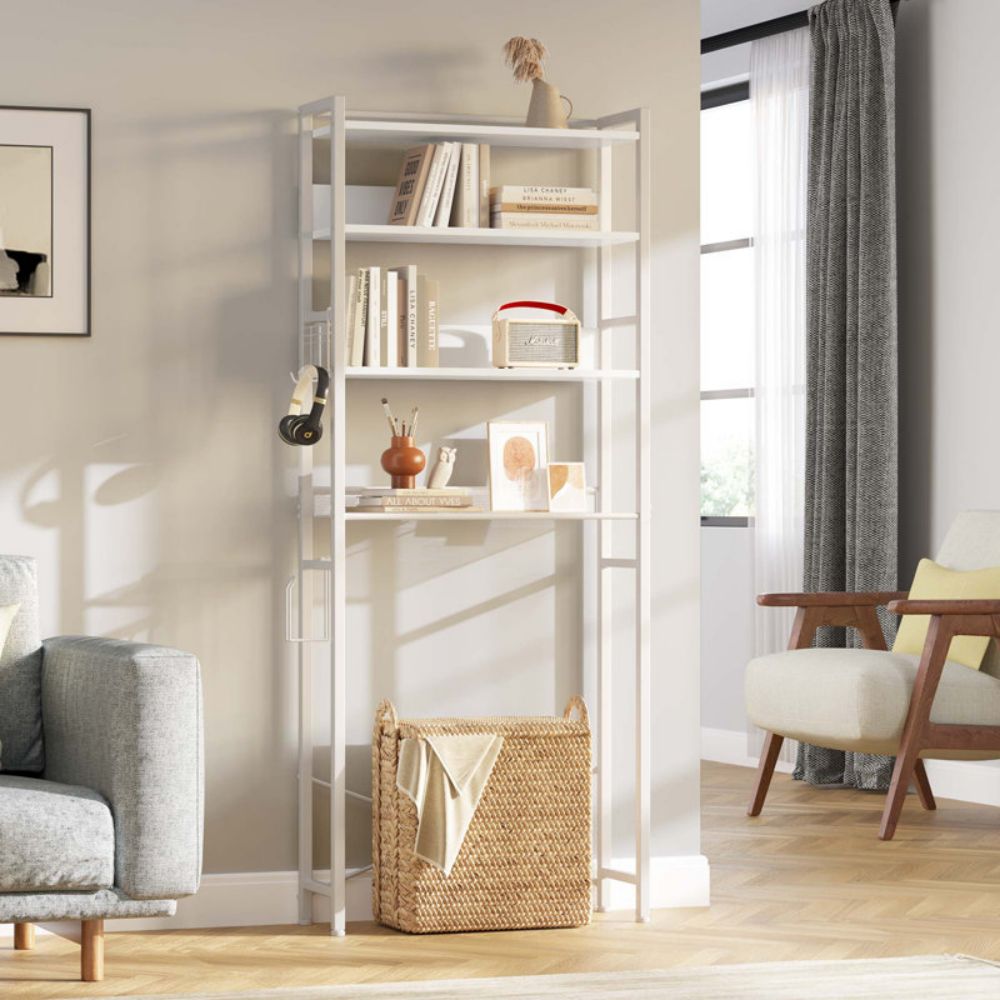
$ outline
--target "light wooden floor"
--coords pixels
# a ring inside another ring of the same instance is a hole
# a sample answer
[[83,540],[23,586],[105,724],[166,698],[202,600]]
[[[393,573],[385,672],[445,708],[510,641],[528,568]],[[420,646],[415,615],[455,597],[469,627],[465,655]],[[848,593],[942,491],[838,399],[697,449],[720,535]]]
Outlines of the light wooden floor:
[[703,770],[703,849],[712,863],[712,908],[656,912],[651,925],[637,926],[624,915],[597,918],[591,927],[575,930],[410,937],[367,924],[352,925],[347,939],[332,940],[323,928],[287,927],[108,935],[106,980],[98,985],[74,983],[78,965],[76,947],[56,937],[41,937],[33,954],[0,947],[0,997],[41,998],[287,987],[295,985],[634,969],[773,960],[851,958],[961,952],[1000,961],[1000,809],[943,801],[936,813],[924,813],[911,795],[894,842],[881,843],[876,836],[883,797],[866,793],[812,789],[777,774],[762,817],[748,821],[743,812],[753,776],[751,770],[706,763]]

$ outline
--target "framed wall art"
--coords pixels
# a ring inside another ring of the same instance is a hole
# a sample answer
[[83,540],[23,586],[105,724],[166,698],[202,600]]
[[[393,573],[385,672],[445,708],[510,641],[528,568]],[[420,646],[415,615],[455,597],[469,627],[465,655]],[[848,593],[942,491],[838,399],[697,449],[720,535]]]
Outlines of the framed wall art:
[[83,109],[0,106],[0,335],[90,336],[90,110]]
[[547,511],[547,430],[545,422],[515,422],[493,421],[488,423],[489,476],[491,509],[497,511]]
[[549,512],[586,512],[588,508],[585,474],[585,464],[581,462],[549,462],[547,470],[548,508]]

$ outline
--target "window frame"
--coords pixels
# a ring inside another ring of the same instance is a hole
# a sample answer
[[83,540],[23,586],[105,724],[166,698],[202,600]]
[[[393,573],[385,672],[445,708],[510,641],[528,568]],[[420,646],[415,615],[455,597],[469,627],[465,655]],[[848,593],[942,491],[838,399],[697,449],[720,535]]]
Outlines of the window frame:
[[[706,89],[701,92],[701,111],[743,101],[749,99],[749,81],[740,81]],[[700,515],[700,527],[748,527],[753,525],[754,519],[749,516],[708,516]],[[700,255],[749,248],[753,246],[752,236],[744,238],[700,245]],[[748,387],[723,390],[700,390],[700,400],[755,398],[754,387]]]

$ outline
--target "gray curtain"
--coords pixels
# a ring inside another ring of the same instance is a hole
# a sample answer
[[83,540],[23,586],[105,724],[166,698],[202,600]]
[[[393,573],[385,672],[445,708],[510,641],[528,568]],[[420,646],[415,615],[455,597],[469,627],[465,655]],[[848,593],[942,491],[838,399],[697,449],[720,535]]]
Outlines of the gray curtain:
[[[807,228],[807,426],[804,587],[806,591],[889,590],[897,587],[897,347],[894,95],[895,86],[894,29],[889,0],[828,0],[810,10],[811,74]],[[816,784],[846,784],[875,789],[887,788],[893,759],[802,746],[794,775]],[[839,629],[828,629],[817,639],[819,645],[838,646],[857,641]]]

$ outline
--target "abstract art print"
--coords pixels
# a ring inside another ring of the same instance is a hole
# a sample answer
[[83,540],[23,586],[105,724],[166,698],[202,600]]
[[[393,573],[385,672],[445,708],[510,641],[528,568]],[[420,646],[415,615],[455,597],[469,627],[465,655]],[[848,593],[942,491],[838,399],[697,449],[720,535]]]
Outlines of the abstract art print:
[[44,108],[0,107],[0,334],[88,336],[90,332],[90,118],[88,110]]
[[544,422],[511,422],[495,421],[488,423],[489,475],[491,509],[497,511],[547,511],[547,430]]
[[552,512],[585,512],[587,508],[587,497],[585,475],[585,467],[583,462],[554,462],[548,464],[548,509]]

